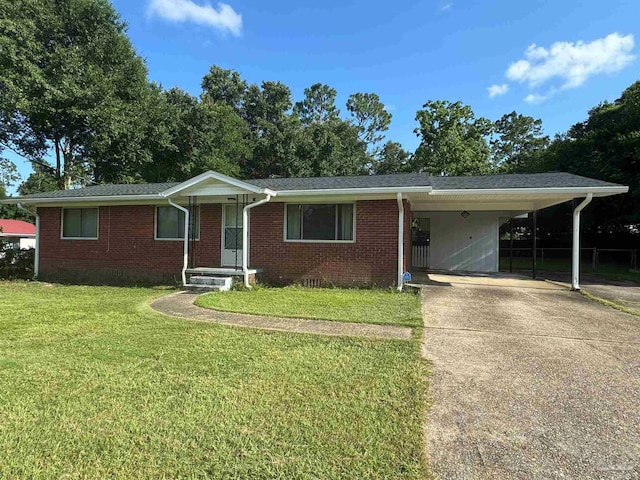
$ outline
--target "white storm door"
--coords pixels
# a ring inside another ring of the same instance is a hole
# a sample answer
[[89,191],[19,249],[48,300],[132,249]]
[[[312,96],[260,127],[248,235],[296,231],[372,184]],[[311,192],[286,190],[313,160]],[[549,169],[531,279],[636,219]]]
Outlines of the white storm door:
[[242,264],[242,206],[237,206],[234,204],[223,205],[222,232],[222,249],[221,262],[222,266],[236,266],[240,268]]

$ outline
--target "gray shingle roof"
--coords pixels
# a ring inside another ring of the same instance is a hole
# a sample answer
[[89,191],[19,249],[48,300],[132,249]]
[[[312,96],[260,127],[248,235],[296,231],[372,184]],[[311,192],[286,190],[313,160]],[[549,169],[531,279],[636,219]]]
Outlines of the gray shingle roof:
[[135,184],[104,184],[75,189],[57,191],[31,194],[19,198],[51,198],[55,199],[60,198],[91,197],[116,196],[123,195],[149,195],[158,194],[165,190],[179,184],[175,182],[171,183],[157,183]]
[[319,177],[303,178],[277,178],[253,180],[248,180],[247,182],[262,188],[268,188],[275,191],[329,189],[356,188],[395,187],[420,186],[430,186],[429,176],[422,173],[406,173],[404,174],[370,175],[354,176]]
[[[268,188],[275,191],[360,188],[430,186],[435,190],[460,189],[494,189],[527,188],[586,187],[610,187],[619,185],[611,183],[566,173],[553,172],[534,174],[507,174],[476,176],[453,176],[449,177],[431,176],[421,173],[332,177],[294,178],[279,178],[248,180],[246,182],[262,188]],[[154,195],[179,184],[173,183],[124,184],[108,184],[68,190],[33,194],[20,197],[25,199],[34,198],[54,199],[130,195]]]
[[522,174],[507,174],[476,176],[455,176],[449,177],[433,176],[429,177],[433,190],[444,189],[497,189],[520,188],[547,188],[570,187],[610,187],[619,185],[603,181],[561,172],[550,172],[548,173]]

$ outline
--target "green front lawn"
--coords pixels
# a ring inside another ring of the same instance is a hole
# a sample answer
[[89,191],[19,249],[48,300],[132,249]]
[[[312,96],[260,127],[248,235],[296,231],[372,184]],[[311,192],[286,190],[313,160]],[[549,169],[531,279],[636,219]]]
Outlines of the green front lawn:
[[330,289],[297,287],[271,288],[260,287],[252,290],[242,290],[208,294],[199,297],[196,302],[198,306],[223,311],[281,317],[319,319],[338,321],[415,326],[422,326],[421,305],[419,295],[411,292],[398,292],[394,290]]
[[422,439],[426,402],[426,366],[419,354],[419,342],[354,339],[259,331],[165,317],[150,310],[147,302],[164,292],[152,289],[51,286],[45,284],[0,282],[0,478],[424,478],[427,472]]

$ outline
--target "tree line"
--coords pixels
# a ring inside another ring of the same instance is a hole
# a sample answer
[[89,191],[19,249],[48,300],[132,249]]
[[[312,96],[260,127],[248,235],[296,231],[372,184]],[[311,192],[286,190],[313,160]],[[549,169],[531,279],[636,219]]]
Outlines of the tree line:
[[[198,97],[178,88],[167,89],[149,80],[146,65],[129,40],[124,23],[108,0],[0,0],[0,151],[12,151],[31,163],[34,171],[19,187],[20,194],[90,184],[181,181],[210,169],[241,178],[296,177],[417,172],[440,175],[537,172],[560,170],[631,185],[631,195],[598,203],[597,221],[611,230],[640,224],[640,82],[633,83],[616,102],[605,102],[591,109],[587,119],[552,139],[544,134],[541,120],[511,112],[494,121],[475,115],[471,107],[458,102],[428,100],[416,114],[417,149],[412,152],[385,137],[393,117],[376,93],[353,92],[344,106],[336,104],[337,91],[318,82],[305,89],[303,98],[295,102],[290,87],[279,81],[247,82],[239,72],[213,65],[203,79]],[[14,165],[5,158],[0,161],[0,192],[18,181]]]

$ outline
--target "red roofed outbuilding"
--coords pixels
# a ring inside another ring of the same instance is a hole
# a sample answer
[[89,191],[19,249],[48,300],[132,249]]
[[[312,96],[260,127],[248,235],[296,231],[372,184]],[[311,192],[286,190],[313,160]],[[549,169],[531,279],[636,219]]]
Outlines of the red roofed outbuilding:
[[14,248],[28,249],[29,248],[35,248],[36,238],[36,225],[24,221],[9,219],[0,219],[0,240],[2,241],[11,243]]

